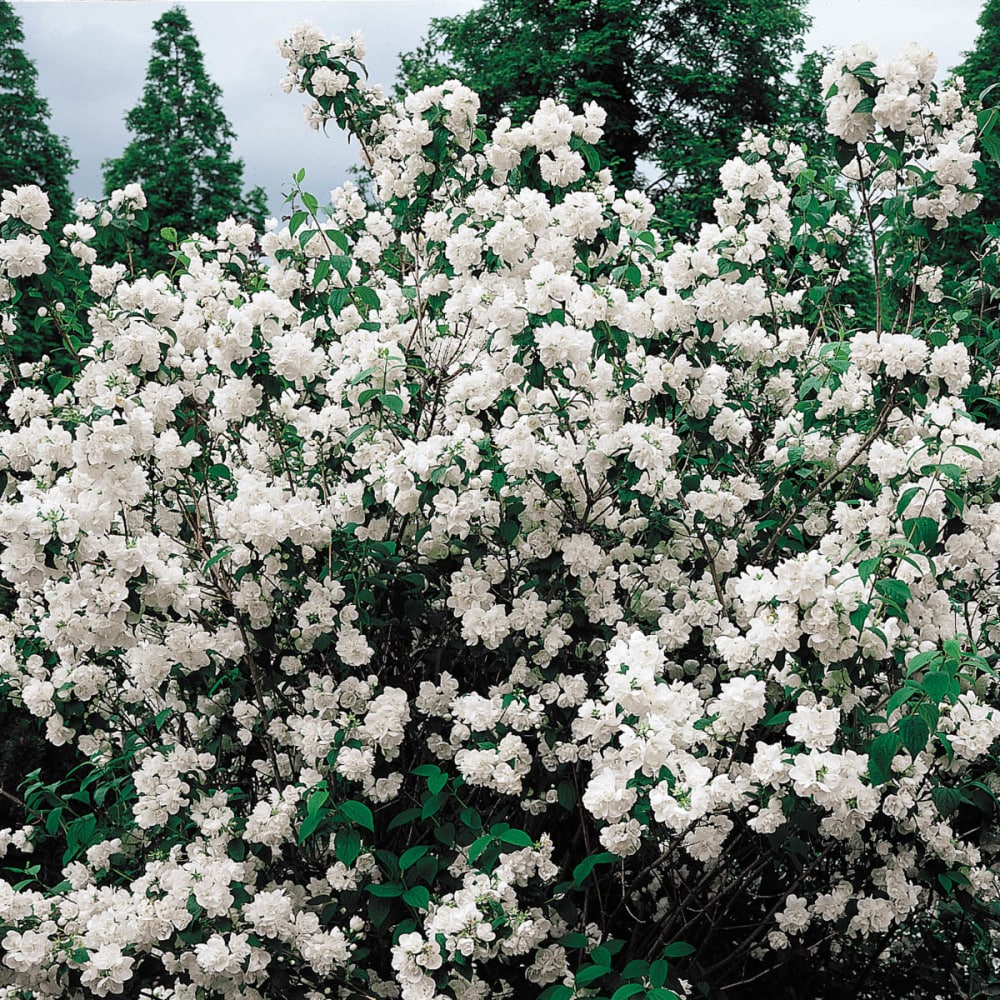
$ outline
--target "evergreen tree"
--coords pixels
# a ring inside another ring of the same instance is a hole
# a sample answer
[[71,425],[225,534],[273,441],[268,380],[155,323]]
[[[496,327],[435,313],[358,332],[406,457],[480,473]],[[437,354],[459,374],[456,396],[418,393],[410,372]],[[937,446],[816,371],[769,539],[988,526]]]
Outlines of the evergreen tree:
[[53,134],[48,125],[50,114],[48,103],[36,91],[37,69],[21,48],[24,41],[22,23],[8,0],[0,0],[0,189],[20,184],[36,184],[47,192],[56,221],[68,221],[71,211],[69,176],[77,164],[65,140]]
[[[986,153],[978,173],[977,192],[984,196],[980,206],[972,216],[951,221],[948,230],[936,241],[929,255],[930,262],[949,269],[976,267],[974,256],[981,248],[983,222],[1000,224],[1000,134],[1000,120],[995,122],[981,143]],[[967,101],[978,101],[981,95],[984,110],[992,110],[1000,119],[1000,87],[994,87],[1000,80],[1000,0],[986,0],[977,22],[980,29],[973,48],[964,54],[963,61],[951,71],[965,80]],[[984,115],[983,124],[989,119]]]
[[789,138],[804,146],[809,155],[827,155],[834,157],[834,139],[826,130],[825,104],[821,78],[826,65],[833,57],[834,49],[827,47],[822,49],[809,51],[802,58],[795,75],[794,84],[786,88],[786,99],[783,103],[778,122],[787,132]]
[[488,0],[467,15],[433,19],[427,39],[419,49],[400,58],[401,91],[456,77],[479,92],[488,125],[509,114],[516,124],[526,118],[543,97],[561,97],[576,110],[589,99],[599,102],[608,112],[603,151],[619,186],[636,186],[638,173],[652,167],[654,179],[647,185],[669,227],[680,235],[711,216],[719,166],[732,155],[746,126],[769,126],[779,121],[790,86],[784,81],[809,23],[804,0]]
[[248,219],[260,226],[266,213],[264,191],[259,187],[243,193],[243,161],[232,156],[234,133],[221,107],[221,90],[206,74],[200,47],[185,10],[178,6],[169,10],[153,24],[155,36],[142,97],[125,119],[133,138],[120,157],[104,162],[105,194],[136,181],[142,185],[148,202],[149,230],[141,244],[132,248],[132,262],[136,267],[165,268],[171,263],[160,230],[168,226],[183,235],[196,231],[209,234],[217,222],[231,215]]
[[[967,99],[978,100],[981,96],[984,109],[995,109],[995,113],[1000,116],[1000,68],[1000,0],[987,0],[977,21],[980,30],[972,50],[964,54],[963,62],[952,71],[965,80]],[[994,124],[987,141],[988,151],[991,155],[979,183],[979,189],[984,197],[978,213],[992,222],[1000,221],[1000,170],[994,160],[1000,149],[997,138],[1000,134],[1000,124]]]

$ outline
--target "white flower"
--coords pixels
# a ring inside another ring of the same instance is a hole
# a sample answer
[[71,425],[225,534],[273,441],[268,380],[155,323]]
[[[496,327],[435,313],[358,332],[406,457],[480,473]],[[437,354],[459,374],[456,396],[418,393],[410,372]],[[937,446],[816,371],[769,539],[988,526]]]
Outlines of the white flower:
[[822,751],[829,749],[837,739],[841,718],[838,708],[804,704],[800,702],[790,716],[786,728],[788,736],[794,741],[803,743],[809,750]]
[[123,993],[125,982],[132,978],[133,959],[123,954],[120,944],[106,943],[90,954],[88,963],[84,968],[80,982],[97,996],[116,995]]
[[29,236],[22,234],[10,240],[0,241],[0,263],[10,277],[15,278],[45,273],[45,258],[50,254],[50,247],[38,236]]
[[349,77],[345,74],[334,70],[327,66],[321,66],[314,70],[311,79],[311,89],[318,96],[325,96],[332,97],[346,90],[350,82]]
[[7,217],[19,219],[32,228],[38,230],[43,230],[51,218],[52,214],[47,195],[36,185],[18,185],[12,190],[5,190],[0,199],[0,218]]

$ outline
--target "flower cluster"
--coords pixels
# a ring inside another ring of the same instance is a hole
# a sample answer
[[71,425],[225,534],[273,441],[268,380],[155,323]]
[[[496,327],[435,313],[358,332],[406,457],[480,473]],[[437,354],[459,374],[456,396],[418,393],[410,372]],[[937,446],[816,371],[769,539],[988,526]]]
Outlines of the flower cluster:
[[[715,217],[690,244],[664,241],[644,194],[617,191],[595,152],[605,114],[545,102],[525,124],[480,131],[477,96],[453,80],[395,103],[361,81],[362,45],[302,24],[280,48],[290,67],[284,86],[311,94],[310,124],[335,120],[357,136],[379,197],[373,208],[348,184],[324,206],[297,189],[288,226],[260,237],[233,219],[181,243],[183,267],[151,278],[100,262],[94,234],[143,210],[139,188],[87,205],[63,234],[90,277],[89,337],[68,377],[31,364],[8,372],[0,446],[0,571],[14,598],[0,624],[0,681],[9,698],[83,759],[77,790],[57,806],[35,789],[30,827],[0,833],[9,860],[55,841],[63,856],[60,882],[26,865],[0,884],[0,996],[139,995],[172,1000],[281,995],[452,998],[591,995],[682,996],[686,968],[755,979],[784,951],[836,970],[842,938],[874,960],[929,913],[942,920],[956,897],[971,909],[1000,899],[1000,856],[986,829],[1000,784],[996,781],[1000,432],[981,407],[993,377],[929,269],[913,274],[898,326],[852,329],[830,304],[858,228],[794,143],[750,134],[723,170]],[[912,49],[885,65],[859,50],[834,62],[830,126],[856,155],[857,211],[870,210],[884,162],[928,172],[899,210],[908,222],[967,212],[975,150],[958,97],[933,89],[931,57]],[[15,235],[0,244],[3,286],[44,273],[45,196],[20,187],[1,202]],[[876,152],[879,129],[905,138]]]
[[[935,229],[947,228],[950,218],[960,217],[975,209],[982,198],[973,191],[976,183],[975,165],[981,158],[976,148],[977,118],[963,103],[960,80],[938,92],[932,84],[937,67],[936,56],[914,44],[908,45],[896,59],[882,61],[868,46],[860,44],[847,51],[839,51],[823,73],[822,84],[830,97],[827,107],[827,130],[845,144],[849,158],[845,168],[852,176],[867,176],[888,195],[918,186],[921,190],[909,192],[914,217],[932,219]],[[917,140],[922,155],[907,162],[905,171],[898,151],[909,140]],[[880,131],[892,141],[873,159],[868,144]]]

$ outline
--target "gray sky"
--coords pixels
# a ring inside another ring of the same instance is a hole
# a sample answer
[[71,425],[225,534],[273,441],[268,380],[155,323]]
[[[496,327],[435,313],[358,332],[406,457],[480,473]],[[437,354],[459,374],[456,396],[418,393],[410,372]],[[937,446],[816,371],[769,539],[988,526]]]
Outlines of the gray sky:
[[[277,83],[286,70],[273,44],[302,20],[312,21],[329,34],[347,35],[360,28],[368,46],[367,64],[371,80],[392,84],[399,53],[417,47],[432,16],[451,16],[478,5],[474,0],[188,0],[184,4],[203,50],[207,72],[223,91],[224,109],[237,135],[236,154],[244,159],[247,186],[260,184],[267,190],[272,213],[281,215],[282,189],[300,166],[306,169],[305,187],[325,201],[328,190],[342,183],[356,156],[340,135],[312,132],[305,124],[301,112],[304,94],[283,95]],[[150,25],[173,4],[155,0],[13,0],[24,26],[25,49],[39,70],[39,91],[50,102],[52,130],[67,138],[80,165],[71,180],[76,196],[99,197],[102,192],[100,162],[121,152],[129,138],[122,119],[141,95],[153,34]],[[957,63],[976,38],[980,0],[810,0],[814,26],[807,39],[807,47],[844,46],[863,39],[882,52],[896,51],[909,40],[927,45],[937,53],[942,70]]]

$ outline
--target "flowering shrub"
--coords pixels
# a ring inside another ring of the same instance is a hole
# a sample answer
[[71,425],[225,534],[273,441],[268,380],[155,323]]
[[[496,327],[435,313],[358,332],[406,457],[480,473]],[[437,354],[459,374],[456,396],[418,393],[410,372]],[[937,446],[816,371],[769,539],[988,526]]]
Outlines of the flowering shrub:
[[[692,246],[666,241],[643,194],[614,191],[593,152],[605,115],[545,102],[525,126],[478,130],[476,95],[455,81],[392,104],[362,81],[360,39],[330,40],[304,25],[280,47],[291,68],[284,87],[310,93],[309,123],[350,129],[374,178],[378,208],[345,185],[326,208],[297,188],[288,227],[262,235],[232,221],[178,244],[176,274],[138,275],[99,262],[100,231],[142,216],[141,190],[118,192],[65,234],[90,277],[89,337],[70,376],[33,364],[9,371],[0,512],[0,570],[17,603],[0,626],[1,676],[9,697],[87,759],[63,786],[26,786],[27,826],[0,834],[11,864],[0,887],[0,984],[9,996],[488,998],[739,996],[794,959],[814,970],[868,970],[943,930],[957,907],[988,943],[999,861],[991,827],[996,791],[1000,435],[977,337],[988,321],[965,308],[996,272],[994,245],[967,283],[923,267],[920,250],[951,217],[974,209],[978,121],[955,88],[935,89],[932,58],[913,49],[884,64],[862,48],[841,54],[828,73],[831,130],[857,215],[843,214],[836,184],[787,141],[751,135],[723,171],[717,218]],[[4,194],[3,296],[15,303],[18,278],[45,272],[47,206],[36,188]],[[854,242],[873,255],[878,328],[854,331],[836,296]],[[64,854],[53,879],[30,863],[32,849],[55,842]]]

